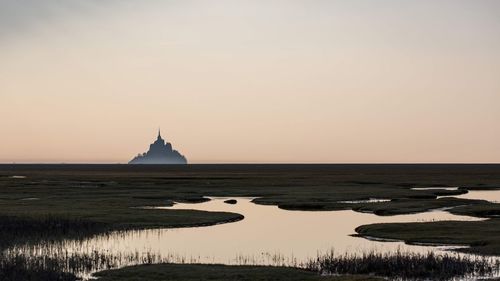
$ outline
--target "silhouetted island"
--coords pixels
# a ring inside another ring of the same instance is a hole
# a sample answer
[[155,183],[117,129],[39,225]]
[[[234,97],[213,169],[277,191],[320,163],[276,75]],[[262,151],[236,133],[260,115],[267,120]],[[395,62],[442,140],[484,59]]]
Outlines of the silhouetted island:
[[187,164],[187,159],[181,154],[177,150],[173,150],[171,143],[166,142],[162,139],[161,134],[159,129],[157,139],[154,143],[150,145],[149,151],[145,153],[137,155],[136,157],[129,162],[129,164]]

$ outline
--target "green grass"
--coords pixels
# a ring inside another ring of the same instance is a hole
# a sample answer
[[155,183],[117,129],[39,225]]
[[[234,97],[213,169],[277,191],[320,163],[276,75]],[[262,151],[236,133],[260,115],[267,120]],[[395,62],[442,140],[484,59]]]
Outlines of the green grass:
[[266,280],[309,281],[373,281],[384,280],[381,278],[362,276],[345,276],[327,277],[321,276],[316,273],[292,268],[252,266],[235,266],[213,265],[187,265],[165,264],[147,265],[127,267],[122,269],[105,271],[96,274],[100,281],[147,281],[151,280],[160,281],[168,281],[175,280],[182,281],[215,280],[262,281]]
[[368,236],[391,239],[397,239],[402,240],[408,243],[424,243],[454,245],[468,245],[472,247],[460,251],[490,255],[500,255],[500,219],[490,219],[485,221],[464,222],[452,221],[431,222],[417,223],[391,223],[364,225],[356,228],[356,232],[363,236]]
[[484,203],[482,204],[477,204],[457,207],[450,210],[451,213],[459,215],[466,215],[484,218],[500,218],[500,204],[496,203]]
[[[253,201],[258,204],[276,205],[281,208],[293,210],[332,210],[351,209],[385,215],[421,212],[437,208],[470,205],[466,207],[458,207],[453,211],[464,215],[489,216],[499,213],[498,204],[491,204],[483,201],[446,198],[435,200],[437,195],[450,195],[465,192],[440,190],[411,190],[412,187],[453,186],[474,189],[491,189],[500,187],[500,165],[494,165],[209,165],[163,166],[93,165],[0,165],[0,218],[16,218],[21,221],[29,220],[43,227],[48,216],[53,220],[84,222],[84,225],[97,225],[96,231],[153,228],[185,227],[214,224],[242,219],[241,215],[233,213],[180,210],[145,210],[132,207],[147,206],[170,206],[173,201],[186,202],[199,202],[204,200],[203,196],[244,197],[259,197]],[[371,198],[394,199],[390,202],[363,204],[343,204],[338,201],[364,200]],[[449,230],[446,235],[465,244],[464,236]],[[489,252],[500,253],[496,240],[488,242]],[[470,222],[460,222],[456,225],[461,229],[467,229],[478,224]],[[436,235],[436,240],[442,240],[440,230],[430,231],[428,236]],[[499,229],[498,223],[486,223],[484,228],[492,227],[494,231]],[[9,228],[1,227],[0,235],[5,235]],[[475,232],[476,240],[481,240],[481,233]],[[27,178],[10,178],[15,175],[21,175]],[[31,236],[40,236],[40,232],[34,231]],[[27,198],[39,198],[36,200],[22,200]]]

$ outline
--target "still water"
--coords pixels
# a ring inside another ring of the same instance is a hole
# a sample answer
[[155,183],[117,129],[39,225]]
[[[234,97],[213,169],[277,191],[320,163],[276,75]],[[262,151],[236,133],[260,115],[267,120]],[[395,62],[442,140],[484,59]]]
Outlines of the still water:
[[[152,255],[164,257],[170,262],[220,263],[227,264],[293,265],[298,267],[309,259],[333,249],[337,254],[350,253],[364,253],[372,251],[387,253],[399,250],[422,253],[433,251],[439,253],[451,247],[437,247],[409,245],[396,241],[376,241],[352,236],[355,228],[361,225],[375,223],[435,221],[446,220],[460,220],[473,221],[482,219],[466,216],[454,215],[442,210],[431,211],[425,213],[382,217],[367,213],[361,213],[350,210],[340,211],[294,211],[282,210],[275,206],[258,205],[251,202],[252,198],[237,198],[237,205],[223,203],[226,198],[212,198],[208,202],[193,204],[176,204],[171,207],[158,207],[166,210],[191,209],[209,211],[224,211],[242,214],[246,218],[237,222],[201,227],[118,232],[107,235],[103,235],[81,241],[66,241],[21,250],[26,254],[33,256],[50,256],[57,252],[55,248],[62,249],[68,253],[89,254],[96,252],[121,256],[140,255]],[[499,191],[485,193],[478,191],[469,193],[469,198],[480,197],[486,194],[498,200]],[[118,261],[118,267],[136,263],[137,260]]]
[[500,191],[498,190],[488,190],[484,191],[471,191],[465,194],[464,194],[457,196],[453,196],[455,197],[465,199],[469,199],[486,200],[495,203],[500,203]]

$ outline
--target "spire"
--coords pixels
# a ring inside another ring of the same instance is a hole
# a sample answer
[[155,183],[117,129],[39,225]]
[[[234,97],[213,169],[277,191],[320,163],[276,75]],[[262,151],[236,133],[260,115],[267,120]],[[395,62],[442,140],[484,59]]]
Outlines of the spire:
[[158,130],[158,135],[157,139],[161,139],[161,131],[160,126]]

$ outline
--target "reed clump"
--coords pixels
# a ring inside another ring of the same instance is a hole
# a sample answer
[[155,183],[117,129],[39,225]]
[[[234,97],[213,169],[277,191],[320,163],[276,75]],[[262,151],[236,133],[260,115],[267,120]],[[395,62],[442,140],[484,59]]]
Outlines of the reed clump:
[[489,258],[476,256],[472,257],[456,254],[437,254],[430,252],[423,254],[397,251],[393,253],[386,253],[368,252],[360,255],[352,254],[335,255],[334,250],[329,253],[319,256],[315,259],[309,261],[305,267],[309,270],[316,271],[324,275],[336,275],[351,274],[374,275],[399,280],[452,280],[458,278],[466,278],[474,276],[492,276],[499,273],[500,266],[499,262]]
[[[74,280],[87,279],[95,272],[119,268],[132,265],[142,265],[166,263],[185,263],[185,260],[177,256],[171,255],[164,257],[158,254],[152,253],[142,253],[136,252],[124,254],[116,254],[94,251],[87,253],[77,253],[65,251],[55,251],[49,255],[39,256],[24,253],[18,249],[12,249],[0,253],[0,281],[7,280]],[[11,276],[33,276],[32,278],[16,279]],[[50,275],[54,278],[41,278],[46,275]],[[38,272],[40,277],[36,277]]]
[[[281,265],[287,267],[300,268],[316,272],[322,275],[371,275],[385,277],[391,280],[441,280],[466,279],[473,277],[486,277],[498,275],[500,266],[499,262],[483,257],[472,257],[455,254],[448,254],[438,255],[431,252],[424,254],[407,253],[399,251],[386,254],[371,252],[360,255],[350,254],[337,255],[332,251],[309,261],[304,264],[295,262],[287,265],[283,264],[284,257],[275,255],[272,259],[277,259]],[[0,280],[53,280],[70,281],[89,278],[95,272],[135,265],[168,264],[201,263],[195,258],[189,259],[175,255],[163,256],[151,253],[136,253],[120,254],[102,253],[95,251],[88,253],[70,253],[65,251],[54,253],[49,256],[38,257],[25,254],[15,251],[6,251],[0,254]],[[252,265],[252,258],[244,261],[247,267]]]
[[2,253],[0,256],[0,281],[15,281],[38,280],[70,281],[80,280],[76,275],[62,271],[61,268],[42,265],[41,259],[31,259],[27,257],[19,255],[17,256],[6,258]]

